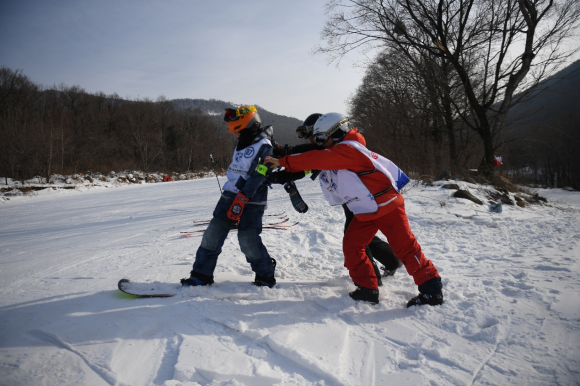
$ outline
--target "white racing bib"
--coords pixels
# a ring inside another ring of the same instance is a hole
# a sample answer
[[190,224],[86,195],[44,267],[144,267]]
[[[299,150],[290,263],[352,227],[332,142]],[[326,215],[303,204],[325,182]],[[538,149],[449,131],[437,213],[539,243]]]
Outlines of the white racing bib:
[[369,213],[373,213],[378,210],[378,206],[373,195],[354,172],[347,170],[332,170],[330,171],[322,171],[319,176],[320,183],[323,194],[330,205],[338,205],[347,204],[348,208],[355,214]]
[[[323,194],[330,205],[339,205],[346,204],[351,211],[355,214],[373,213],[377,211],[379,206],[376,202],[375,198],[357,174],[349,170],[332,170],[330,171],[322,171],[319,176],[320,183]],[[388,177],[397,192],[410,180],[392,161],[369,150],[357,141],[343,141],[339,145],[344,144],[349,145],[361,152],[371,160],[377,172],[382,173]],[[382,206],[388,204],[388,202],[380,205]]]
[[266,144],[271,146],[271,142],[268,138],[264,138],[240,151],[234,150],[232,163],[228,166],[227,175],[228,180],[224,185],[224,190],[226,190],[237,194],[240,190],[235,186],[240,176],[241,177],[247,180],[250,175],[250,169],[262,145]]
[[376,169],[380,171],[390,179],[393,186],[399,193],[404,186],[410,181],[409,177],[389,159],[371,151],[357,141],[344,141],[340,144],[346,144],[351,146],[358,150],[368,157],[373,163]]

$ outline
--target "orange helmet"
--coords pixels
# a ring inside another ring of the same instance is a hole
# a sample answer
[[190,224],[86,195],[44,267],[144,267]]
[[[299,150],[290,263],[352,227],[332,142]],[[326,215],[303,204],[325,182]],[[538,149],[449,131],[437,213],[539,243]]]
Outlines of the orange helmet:
[[225,109],[224,119],[228,124],[228,131],[231,133],[235,133],[247,128],[249,128],[255,125],[260,126],[261,124],[261,120],[259,115],[255,106],[243,106],[236,109]]

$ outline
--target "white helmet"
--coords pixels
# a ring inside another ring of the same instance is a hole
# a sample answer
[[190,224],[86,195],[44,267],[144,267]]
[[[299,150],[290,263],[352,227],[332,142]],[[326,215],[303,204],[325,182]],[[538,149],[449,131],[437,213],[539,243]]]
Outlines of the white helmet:
[[313,135],[318,143],[325,143],[330,136],[338,140],[343,137],[349,130],[348,118],[342,114],[338,113],[327,113],[318,118],[314,126]]

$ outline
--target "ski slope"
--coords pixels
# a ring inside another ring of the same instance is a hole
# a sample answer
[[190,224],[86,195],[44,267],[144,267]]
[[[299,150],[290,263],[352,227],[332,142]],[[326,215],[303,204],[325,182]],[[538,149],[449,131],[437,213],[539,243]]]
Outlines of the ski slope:
[[[347,295],[354,287],[343,264],[341,243],[344,221],[343,209],[326,205],[317,184],[307,179],[296,183],[311,210],[302,215],[294,211],[282,186],[271,190],[267,214],[286,213],[295,224],[292,231],[266,230],[261,237],[278,264],[276,275],[279,284],[273,289],[252,287],[253,274],[238,247],[236,232],[229,235],[217,265],[214,286],[182,289],[176,297],[161,299],[135,299],[116,290],[118,279],[175,284],[190,271],[201,237],[184,237],[180,232],[192,229],[192,220],[209,219],[220,194],[215,177],[191,181],[62,191],[46,190],[32,197],[16,197],[0,204],[0,385],[415,385],[579,385],[580,376],[580,262],[580,193],[560,190],[539,190],[550,203],[522,208],[504,205],[502,214],[490,213],[486,207],[451,197],[453,191],[441,189],[442,181],[430,188],[413,181],[405,194],[408,217],[419,242],[442,276],[446,303],[438,307],[404,307],[418,291],[404,269],[384,281],[377,307],[352,301]],[[482,187],[457,182],[485,201]]]

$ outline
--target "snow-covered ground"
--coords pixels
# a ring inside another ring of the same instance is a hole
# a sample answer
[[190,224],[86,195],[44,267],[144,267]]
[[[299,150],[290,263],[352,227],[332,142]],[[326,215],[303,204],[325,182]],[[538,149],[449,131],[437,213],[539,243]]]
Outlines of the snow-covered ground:
[[[182,289],[176,297],[161,299],[135,299],[116,289],[119,278],[150,282],[176,283],[188,274],[201,237],[183,237],[180,232],[192,229],[192,220],[209,219],[219,195],[216,178],[186,181],[76,190],[46,190],[0,202],[0,384],[5,385],[407,385],[579,385],[580,375],[580,245],[580,193],[557,190],[539,190],[549,204],[521,207],[504,205],[501,215],[466,200],[453,198],[450,190],[413,183],[405,195],[410,224],[428,258],[434,262],[442,276],[446,303],[442,306],[405,308],[406,301],[418,293],[415,285],[403,269],[384,281],[378,306],[354,302],[346,294],[354,288],[343,265],[341,241],[344,218],[342,209],[327,206],[316,183],[303,179],[297,185],[311,210],[302,215],[295,212],[280,185],[271,190],[268,214],[285,212],[295,224],[293,231],[264,230],[263,241],[277,262],[278,285],[272,289],[250,286],[253,275],[239,249],[235,232],[228,237],[217,267],[214,286]],[[460,183],[483,200],[481,187]]]

